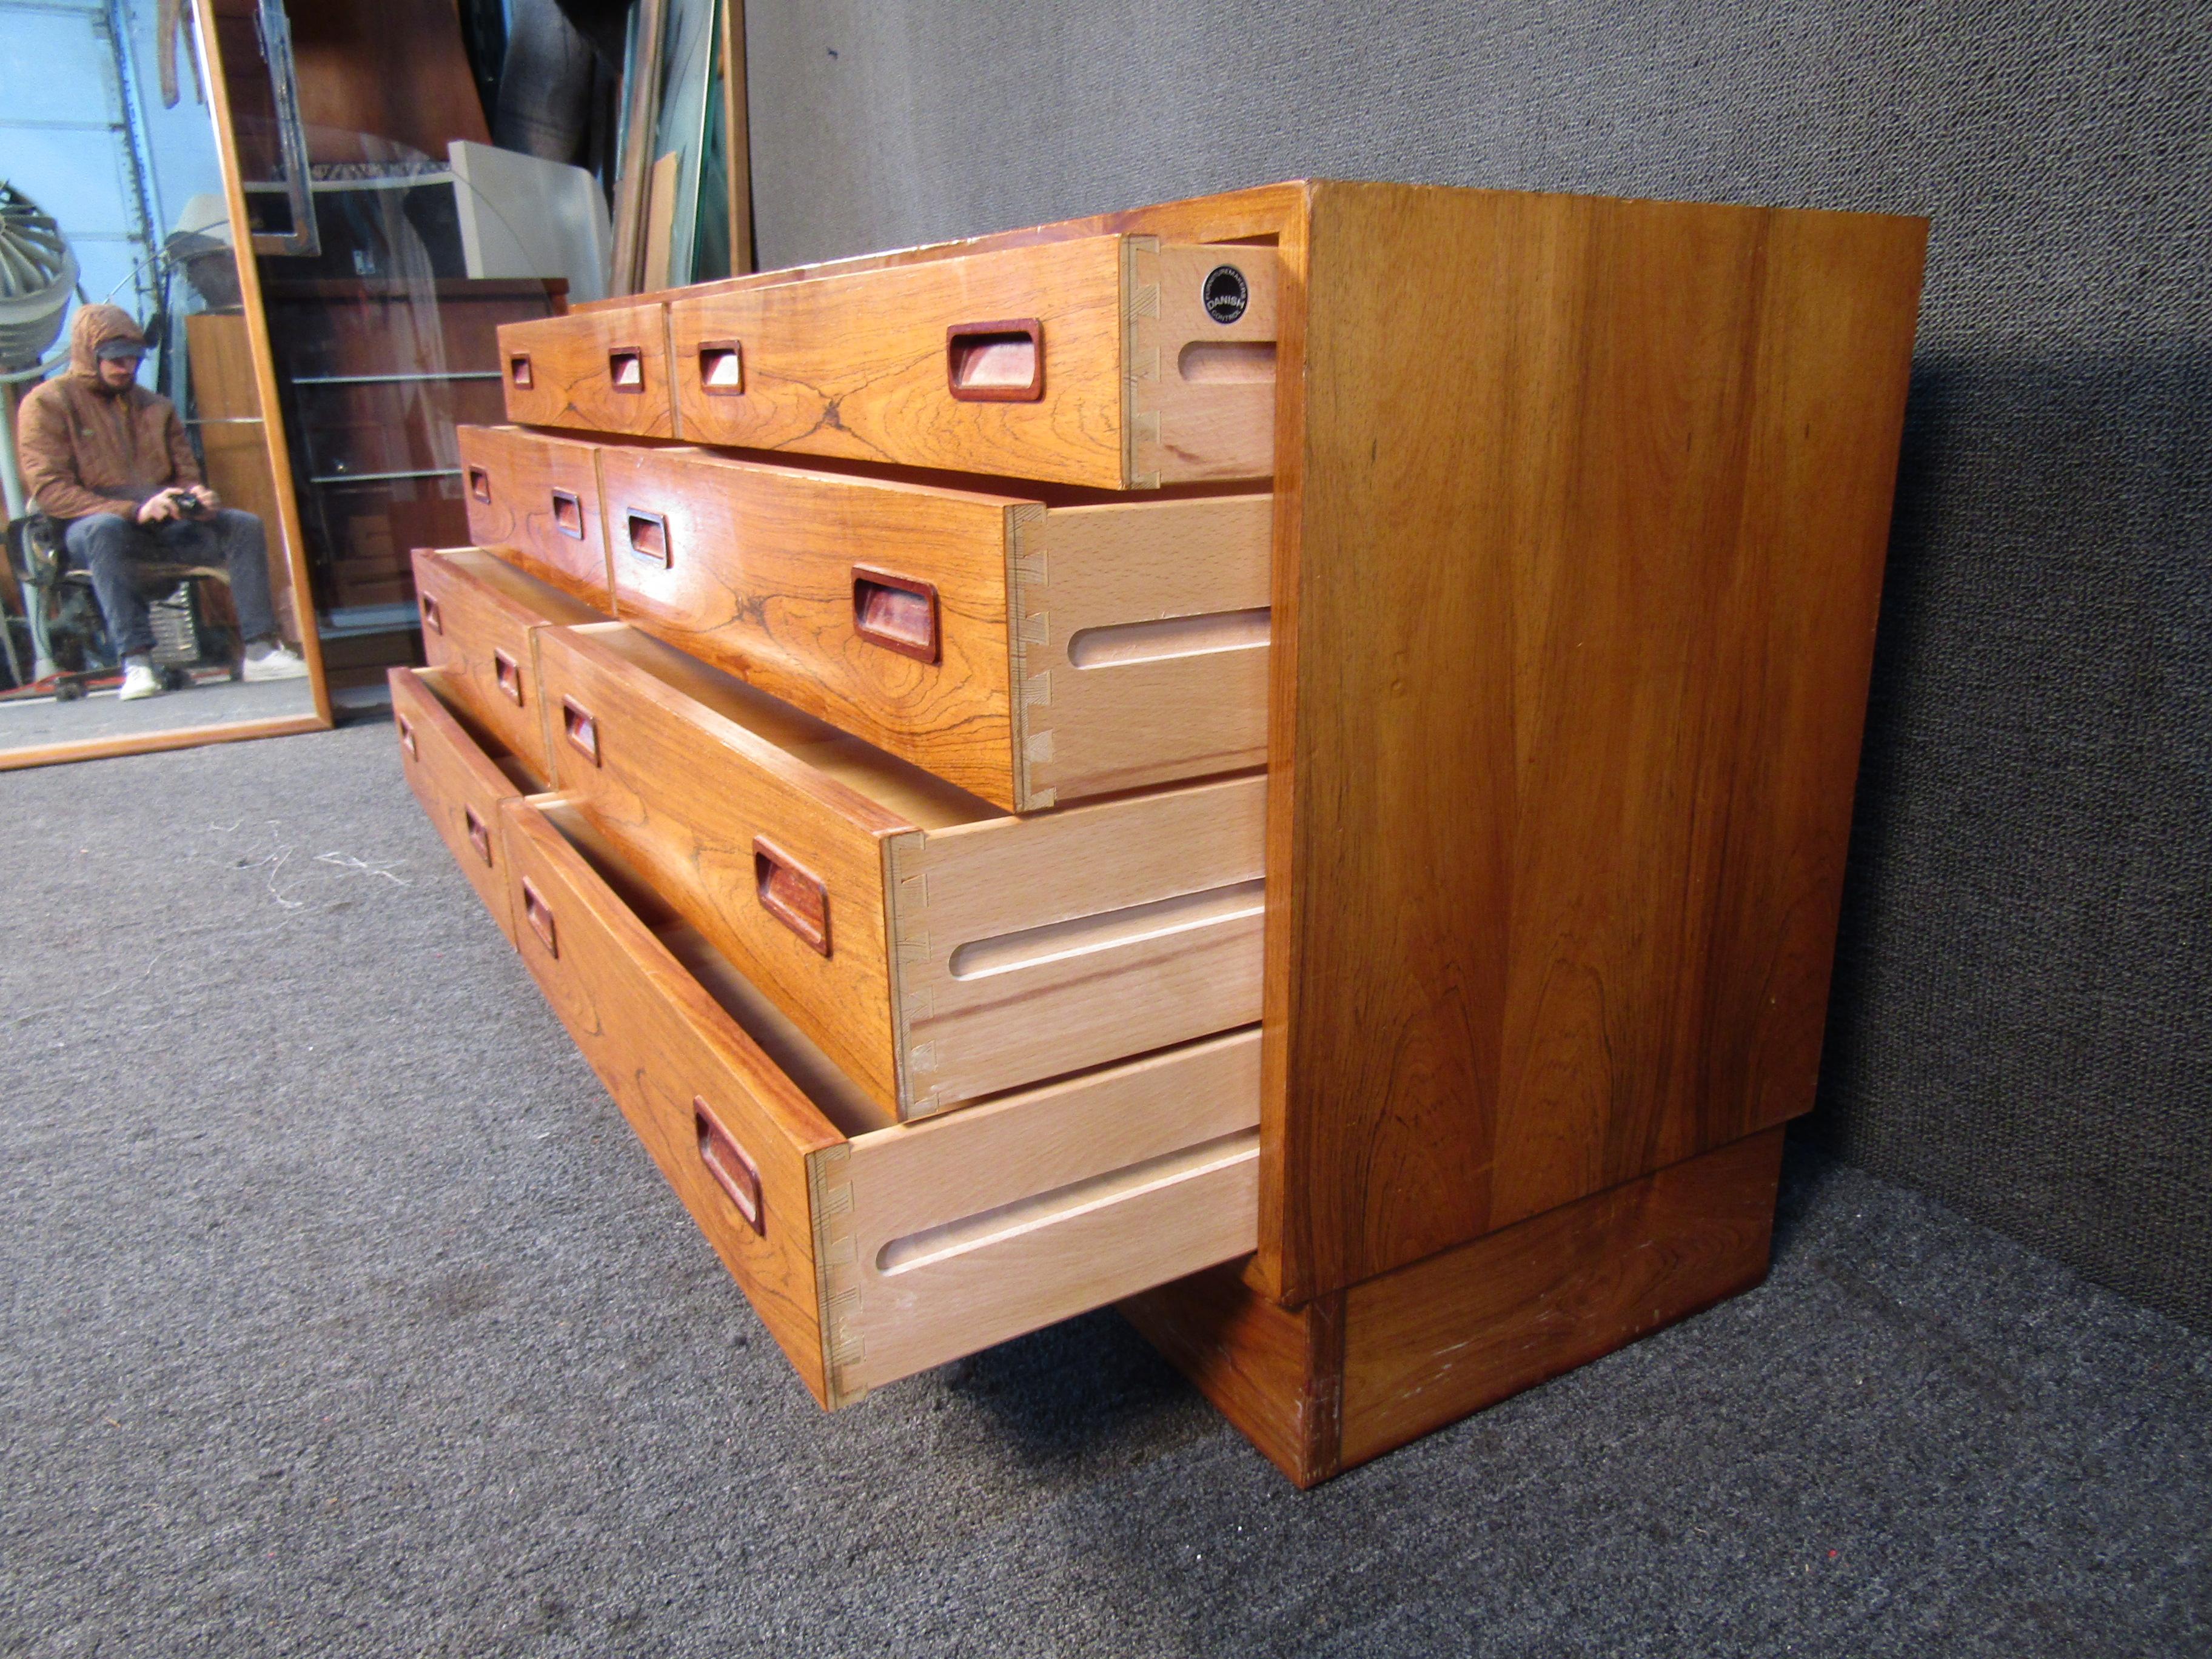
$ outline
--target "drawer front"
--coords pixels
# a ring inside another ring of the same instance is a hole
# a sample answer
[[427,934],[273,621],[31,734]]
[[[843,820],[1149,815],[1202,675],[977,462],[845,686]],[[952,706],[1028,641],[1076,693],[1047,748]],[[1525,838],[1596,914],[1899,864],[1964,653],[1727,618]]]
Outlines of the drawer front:
[[803,1043],[756,994],[734,1009],[709,994],[529,800],[504,808],[520,952],[559,1017],[811,1391],[827,1407],[852,1403],[872,1388],[1254,1250],[1257,1234],[1258,1034],[1251,1029],[942,1117],[842,1137],[771,1054],[795,1055]]
[[[1154,239],[1099,236],[678,299],[669,305],[670,367],[676,386],[678,434],[688,441],[829,455],[1122,489],[1196,478],[1266,477],[1272,473],[1276,257],[1266,248],[1176,249],[1180,261],[1166,261]],[[1211,320],[1196,296],[1210,270],[1235,268],[1246,299],[1228,321]],[[1161,285],[1161,264],[1191,265],[1189,306],[1169,305]],[[1184,386],[1200,387],[1200,418],[1180,416]]]
[[595,446],[514,428],[464,426],[458,428],[471,541],[479,546],[497,550],[524,569],[605,612],[611,608]]
[[551,786],[571,799],[627,862],[744,975],[775,1002],[871,1097],[889,1105],[896,1097],[882,842],[904,823],[787,753],[592,644],[588,633],[548,629],[538,639],[552,738]]
[[1249,495],[1048,509],[1039,502],[671,450],[605,447],[599,461],[613,542],[616,612],[640,627],[1008,811],[1033,811],[1087,797],[1265,764],[1271,497]]
[[554,733],[552,786],[573,801],[626,861],[881,1107],[904,1119],[1248,1024],[1260,1016],[1266,778],[1254,775],[1083,805],[1030,818],[988,816],[925,831],[883,803],[888,760],[848,737],[820,741],[818,724],[784,710],[791,732],[739,726],[638,666],[624,649],[661,649],[619,628],[543,630],[537,641]]
[[1010,811],[1015,807],[1013,720],[1006,610],[1009,526],[1017,513],[1038,509],[1004,498],[725,459],[683,450],[640,450],[607,446],[601,461],[613,548],[616,614],[659,637]]
[[673,412],[669,383],[665,307],[658,301],[501,325],[498,332],[507,419],[520,423],[659,437],[672,435]]
[[[527,800],[515,800],[505,811],[518,950],[551,1006],[811,1391],[828,1402],[806,1157],[843,1139]],[[702,1109],[712,1124],[702,1148]]]
[[406,781],[455,860],[510,942],[514,940],[498,806],[521,792],[447,709],[433,689],[441,671],[394,667],[387,674]]

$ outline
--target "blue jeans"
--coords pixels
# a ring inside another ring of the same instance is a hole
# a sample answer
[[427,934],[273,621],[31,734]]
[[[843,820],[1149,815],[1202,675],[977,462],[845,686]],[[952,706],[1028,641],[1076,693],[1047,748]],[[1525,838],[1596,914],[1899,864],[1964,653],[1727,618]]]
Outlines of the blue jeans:
[[112,646],[118,657],[151,652],[155,642],[146,603],[140,596],[133,562],[169,562],[226,568],[232,603],[243,641],[251,641],[276,634],[270,599],[264,531],[257,515],[223,507],[202,520],[170,519],[143,526],[114,514],[92,514],[69,522],[64,540],[72,559],[90,574]]

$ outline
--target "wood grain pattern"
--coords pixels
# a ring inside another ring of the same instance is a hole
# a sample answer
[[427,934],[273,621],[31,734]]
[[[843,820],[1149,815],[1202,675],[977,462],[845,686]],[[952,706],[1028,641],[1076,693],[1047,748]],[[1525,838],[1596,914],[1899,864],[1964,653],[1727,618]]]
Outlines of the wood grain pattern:
[[1778,1127],[1499,1231],[1472,1243],[1362,1283],[1345,1292],[1341,1463],[1350,1467],[1755,1286],[1766,1276],[1784,1132]]
[[[672,644],[1006,809],[1012,809],[1012,724],[1006,620],[1007,497],[738,460],[687,449],[641,451],[609,444],[601,453],[615,553],[616,613]],[[867,642],[854,630],[853,570],[862,564],[929,582],[937,590],[940,660],[927,664]],[[633,508],[665,520],[669,558],[665,566],[629,555],[624,525]]]
[[1119,1303],[1119,1311],[1299,1488],[1310,1487],[1339,1472],[1343,1362],[1343,1292],[1324,1294],[1296,1309],[1282,1308],[1253,1286],[1248,1265],[1232,1262]]
[[1036,1079],[1248,1024],[1259,1012],[1266,778],[1257,775],[1126,797],[1027,818],[998,818],[894,837],[888,844],[889,915],[896,951],[895,1004],[902,1113],[914,1116]]
[[[479,550],[416,550],[412,556],[418,598],[424,604],[423,645],[429,666],[447,671],[441,687],[452,701],[539,779],[551,776],[532,653],[534,632],[550,623],[576,623],[603,620],[601,613]],[[502,676],[502,660],[513,667]]]
[[[817,1401],[835,1408],[885,1382],[1250,1250],[1256,1224],[1257,1037],[1248,1030],[1035,1090],[922,1124],[840,1133],[867,1109],[817,1048],[684,929],[647,922],[623,895],[640,890],[580,815],[556,796],[508,800],[501,814],[515,908],[534,895],[554,943],[524,927],[519,946],[542,991]],[[695,1127],[695,1100],[707,1103],[759,1177],[761,1227],[756,1230],[704,1166]]]
[[[814,722],[735,684],[717,690],[702,668],[689,678],[665,648],[617,623],[605,629],[553,630],[539,640],[539,661],[553,708],[572,702],[597,722],[598,761],[556,734],[550,776],[636,871],[876,1100],[896,1101],[881,840],[915,827],[911,818],[816,768],[793,752],[830,741]],[[759,902],[753,842],[763,836],[796,859],[826,886],[834,952],[825,957]]]
[[[670,386],[665,307],[654,301],[629,301],[618,308],[577,309],[563,316],[501,325],[499,338],[507,416],[517,423],[665,438],[673,434],[673,413]],[[639,376],[635,389],[617,388],[611,368],[617,354],[635,354]],[[519,386],[513,365],[519,356],[528,358],[531,385]]]
[[834,1389],[840,1399],[1209,1265],[1249,1254],[1256,1232],[1258,1034],[1249,1029],[917,1123],[856,1137],[847,1150],[817,1155],[817,1257],[832,1267],[825,1279]]
[[[1266,610],[1270,500],[1261,495],[1051,506],[999,495],[677,449],[600,448],[618,614],[640,627],[1006,810],[1036,811],[1060,802],[1264,763],[1265,617],[1231,644],[1170,641],[1080,670],[1068,658],[1069,641],[1136,624]],[[924,662],[872,643],[855,629],[853,580],[859,567],[930,585],[937,597],[939,660]],[[626,526],[634,511],[657,523],[653,559],[629,555]]]
[[607,615],[613,615],[605,532],[601,514],[596,446],[515,428],[486,428],[464,424],[458,427],[470,536],[475,544],[495,553]]
[[[669,308],[679,434],[687,441],[1122,488],[1120,240],[1101,238],[1008,255],[984,255],[853,276],[794,282],[674,300]],[[946,332],[950,325],[1011,318],[1036,318],[1044,325],[1044,392],[1038,402],[962,403],[947,388]],[[713,396],[702,385],[697,351],[702,343],[733,340],[742,347],[744,390],[737,396]]]
[[393,667],[387,673],[395,725],[401,743],[403,774],[454,860],[510,942],[515,939],[500,829],[500,804],[523,793],[525,782],[509,775],[447,709],[435,690],[444,681],[441,670]]
[[[810,1390],[829,1404],[805,1161],[810,1154],[843,1143],[838,1130],[611,890],[537,803],[516,799],[501,808],[513,902],[519,911],[526,879],[553,914],[553,951],[527,927],[519,932],[519,950],[541,991]],[[764,1230],[750,1228],[701,1164],[693,1123],[693,1098],[702,1098],[731,1129],[758,1170]]]
[[1261,1275],[1292,1301],[1345,1285],[1784,1120],[1811,1106],[1924,239],[1919,220],[1334,184],[1315,186],[1303,374],[1308,391],[1295,533],[1276,545],[1268,1025],[1282,1035],[1263,1099],[1281,1189],[1263,1211]]

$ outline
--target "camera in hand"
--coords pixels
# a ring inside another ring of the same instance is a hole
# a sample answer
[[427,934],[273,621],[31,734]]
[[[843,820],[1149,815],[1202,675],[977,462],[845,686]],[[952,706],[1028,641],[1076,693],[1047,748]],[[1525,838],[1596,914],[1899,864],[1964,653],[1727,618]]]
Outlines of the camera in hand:
[[203,520],[211,516],[214,509],[202,496],[195,493],[179,491],[173,499],[175,509],[179,517],[188,520]]

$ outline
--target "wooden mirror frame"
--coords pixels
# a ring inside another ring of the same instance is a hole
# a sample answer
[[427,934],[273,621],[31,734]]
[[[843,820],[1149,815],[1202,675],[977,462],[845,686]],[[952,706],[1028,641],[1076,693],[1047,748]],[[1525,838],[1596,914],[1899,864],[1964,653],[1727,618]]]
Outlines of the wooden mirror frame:
[[325,730],[334,723],[280,403],[277,395],[258,265],[246,214],[227,83],[209,0],[192,0],[191,14],[231,230],[251,364],[262,412],[263,435],[277,511],[276,523],[268,527],[270,556],[285,559],[300,616],[301,654],[307,665],[313,713],[0,750],[0,770]]

